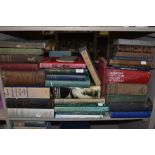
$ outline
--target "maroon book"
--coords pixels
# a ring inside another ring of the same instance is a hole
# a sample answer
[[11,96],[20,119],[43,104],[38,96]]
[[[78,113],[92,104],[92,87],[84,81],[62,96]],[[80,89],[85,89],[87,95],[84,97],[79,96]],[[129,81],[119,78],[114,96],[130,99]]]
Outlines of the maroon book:
[[14,64],[16,63],[0,63],[0,69],[3,70],[18,71],[34,71],[38,70],[38,64],[34,64],[20,63],[16,64],[18,63]]
[[40,68],[86,68],[86,65],[84,61],[81,57],[78,57],[76,61],[75,59],[75,62],[59,62],[58,63],[57,58],[45,58],[45,57],[41,59],[40,64]]
[[146,71],[142,71],[126,70],[116,69],[108,68],[107,71],[107,82],[110,83],[121,83],[136,84],[147,84],[149,80],[150,76],[150,72]]

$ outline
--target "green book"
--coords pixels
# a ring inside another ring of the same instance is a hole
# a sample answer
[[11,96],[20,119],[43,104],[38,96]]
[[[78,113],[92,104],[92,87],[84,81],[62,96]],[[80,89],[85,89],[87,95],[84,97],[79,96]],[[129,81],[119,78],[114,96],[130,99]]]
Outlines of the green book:
[[62,80],[45,80],[45,86],[48,87],[80,87],[85,88],[90,87],[90,79],[88,75],[86,78],[87,79],[82,81],[78,81],[64,80],[66,81]]
[[107,95],[106,98],[106,102],[105,100],[106,103],[121,102],[141,102],[146,101],[147,97],[146,95],[122,95],[116,94],[118,95]]
[[26,48],[0,48],[0,55],[8,55],[12,54],[10,55],[17,54],[26,54],[37,55],[41,55],[43,53],[42,49],[38,49]]
[[60,103],[58,104],[53,105],[56,107],[100,107],[105,106],[105,104],[99,103]]
[[57,112],[87,112],[91,113],[102,112],[100,113],[104,112],[108,112],[109,111],[109,107],[107,106],[100,106],[102,107],[99,106],[97,107],[54,107],[54,111]]

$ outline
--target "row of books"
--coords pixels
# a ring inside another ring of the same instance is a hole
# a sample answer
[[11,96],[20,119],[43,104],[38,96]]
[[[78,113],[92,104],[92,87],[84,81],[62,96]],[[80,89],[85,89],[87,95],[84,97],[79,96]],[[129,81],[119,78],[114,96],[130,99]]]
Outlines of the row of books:
[[148,42],[133,40],[123,39],[119,39],[114,42],[113,49],[113,55],[112,59],[110,59],[108,68],[107,69],[106,101],[108,104],[110,109],[111,115],[112,118],[125,117],[143,117],[150,117],[151,113],[153,107],[151,102],[147,97],[147,89],[148,91],[147,85],[150,78],[150,69],[154,68],[154,65],[152,61],[153,59],[153,45]]

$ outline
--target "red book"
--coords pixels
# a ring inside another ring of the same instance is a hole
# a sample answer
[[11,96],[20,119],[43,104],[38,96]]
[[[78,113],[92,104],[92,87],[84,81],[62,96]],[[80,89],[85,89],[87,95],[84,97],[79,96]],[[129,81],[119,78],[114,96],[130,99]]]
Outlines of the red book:
[[77,57],[79,58],[74,62],[61,62],[55,61],[58,59],[56,58],[45,58],[45,57],[41,59],[40,64],[40,68],[86,68],[86,65],[84,61],[81,57]]
[[116,69],[108,68],[107,71],[107,82],[110,83],[121,83],[136,84],[147,84],[149,80],[150,76],[150,72],[144,71],[127,70]]
[[99,60],[99,68],[98,66],[99,70],[99,76],[101,83],[101,97],[105,97],[106,93],[106,81],[107,77],[106,79],[107,73],[106,74],[107,70],[107,61],[103,58],[105,57],[100,57]]
[[38,70],[38,64],[33,64],[19,63],[20,64],[12,63],[0,63],[0,70],[6,70],[17,71],[21,71],[19,70],[24,71],[33,71]]

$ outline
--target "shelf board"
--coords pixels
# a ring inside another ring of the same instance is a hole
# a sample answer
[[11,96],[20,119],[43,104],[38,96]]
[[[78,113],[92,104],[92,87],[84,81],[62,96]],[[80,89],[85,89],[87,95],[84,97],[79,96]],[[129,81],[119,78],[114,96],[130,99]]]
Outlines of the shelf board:
[[6,120],[5,115],[3,109],[1,109],[0,112],[0,120]]
[[148,32],[155,32],[155,27],[139,26],[138,27],[132,26],[1,26],[0,29],[0,31],[131,31]]

